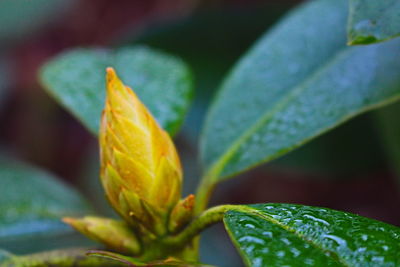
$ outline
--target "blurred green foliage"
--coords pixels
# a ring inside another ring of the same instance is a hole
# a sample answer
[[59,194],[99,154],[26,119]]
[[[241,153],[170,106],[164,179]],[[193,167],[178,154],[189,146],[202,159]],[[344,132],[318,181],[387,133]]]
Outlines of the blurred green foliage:
[[100,123],[101,112],[104,106],[105,92],[105,68],[114,67],[121,79],[137,93],[158,121],[169,133],[173,134],[177,132],[189,107],[192,94],[192,79],[191,72],[181,60],[146,47],[124,47],[114,51],[103,49],[79,49],[66,52],[49,62],[43,68],[40,76],[43,87],[78,118],[89,129],[92,134],[97,135]]
[[74,244],[78,240],[82,240],[82,238],[78,237],[70,227],[61,222],[61,218],[65,216],[78,216],[92,212],[88,204],[76,191],[46,172],[15,160],[11,160],[2,156],[0,159],[0,175],[1,179],[0,196],[0,248],[17,253],[24,253],[59,247],[69,244]]
[[36,0],[32,1],[26,0],[2,0],[0,3],[0,49],[11,45],[15,42],[20,41],[29,36],[31,36],[43,26],[58,18],[64,12],[74,3],[74,0],[66,1],[68,0],[54,0],[50,1],[46,0]]

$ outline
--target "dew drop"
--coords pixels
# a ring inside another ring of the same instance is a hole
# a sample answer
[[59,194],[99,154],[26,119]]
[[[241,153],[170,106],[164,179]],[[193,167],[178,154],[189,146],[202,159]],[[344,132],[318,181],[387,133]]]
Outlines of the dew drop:
[[303,216],[312,220],[323,224],[327,226],[331,225],[326,221],[322,219],[314,217],[314,216],[307,214],[306,214]]

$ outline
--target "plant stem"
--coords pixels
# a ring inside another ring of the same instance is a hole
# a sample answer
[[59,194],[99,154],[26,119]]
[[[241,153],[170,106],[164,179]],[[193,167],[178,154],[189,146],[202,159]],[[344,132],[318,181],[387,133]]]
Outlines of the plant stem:
[[194,211],[194,215],[197,216],[204,211],[207,207],[211,197],[211,195],[214,190],[216,183],[216,177],[217,179],[219,173],[219,169],[217,168],[212,168],[207,174],[203,176],[197,189],[196,196],[196,205]]
[[197,216],[206,209],[210,199],[212,193],[215,187],[215,184],[213,176],[209,175],[207,175],[202,178],[195,195],[196,197],[196,201],[194,213]]
[[179,234],[165,238],[162,242],[166,245],[177,246],[182,246],[188,243],[202,231],[208,227],[223,220],[223,217],[226,212],[231,210],[242,211],[247,211],[250,209],[245,206],[237,205],[219,205],[221,206],[216,206],[209,209],[203,212],[190,224],[181,232]]
[[74,249],[56,250],[52,251],[37,253],[28,255],[18,256],[13,256],[3,262],[1,262],[1,266],[23,266],[40,267],[51,266],[70,267],[74,266],[79,267],[98,267],[102,266],[106,267],[117,266],[124,266],[120,263],[108,260],[99,258],[85,256],[87,249]]

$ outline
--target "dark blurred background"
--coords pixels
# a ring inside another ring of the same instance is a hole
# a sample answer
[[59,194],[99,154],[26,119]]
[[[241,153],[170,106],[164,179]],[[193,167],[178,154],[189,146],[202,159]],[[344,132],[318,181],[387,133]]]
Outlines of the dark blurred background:
[[[40,66],[50,58],[67,49],[85,46],[100,46],[113,47],[137,44],[144,44],[183,58],[193,70],[196,83],[195,99],[181,132],[176,139],[185,169],[185,194],[193,191],[200,174],[197,146],[204,116],[210,101],[223,77],[246,50],[272,25],[291,8],[302,1],[288,0],[129,0],[0,0],[0,148],[2,154],[11,155],[51,171],[69,183],[75,185],[93,201],[99,211],[109,213],[98,182],[97,141],[74,118],[45,93],[38,82],[37,73]],[[212,204],[223,203],[286,202],[322,206],[356,213],[400,226],[400,205],[399,182],[389,161],[375,112],[358,117],[286,156],[218,186]],[[221,266],[242,266],[220,225],[206,231],[202,249],[203,261]]]

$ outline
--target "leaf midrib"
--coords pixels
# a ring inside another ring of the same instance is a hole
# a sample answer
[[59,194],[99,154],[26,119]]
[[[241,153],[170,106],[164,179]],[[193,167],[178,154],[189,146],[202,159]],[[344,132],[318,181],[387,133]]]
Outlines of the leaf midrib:
[[[344,54],[349,52],[351,50],[349,48],[344,46],[343,48],[338,50],[331,58],[332,59],[318,67],[317,66],[315,71],[313,72],[306,78],[296,86],[284,97],[275,104],[272,109],[266,111],[262,117],[253,124],[250,128],[237,138],[229,148],[212,164],[208,171],[209,175],[208,176],[213,178],[212,181],[213,182],[217,181],[226,164],[235,154],[243,143],[246,141],[268,121],[274,114],[279,112],[289,104],[293,97],[302,92],[306,87],[306,85],[318,77],[322,73],[332,65]],[[268,156],[267,158],[256,164],[258,165],[268,160]],[[234,175],[236,173],[232,173],[227,177],[221,178],[220,180],[226,179],[230,176]]]

